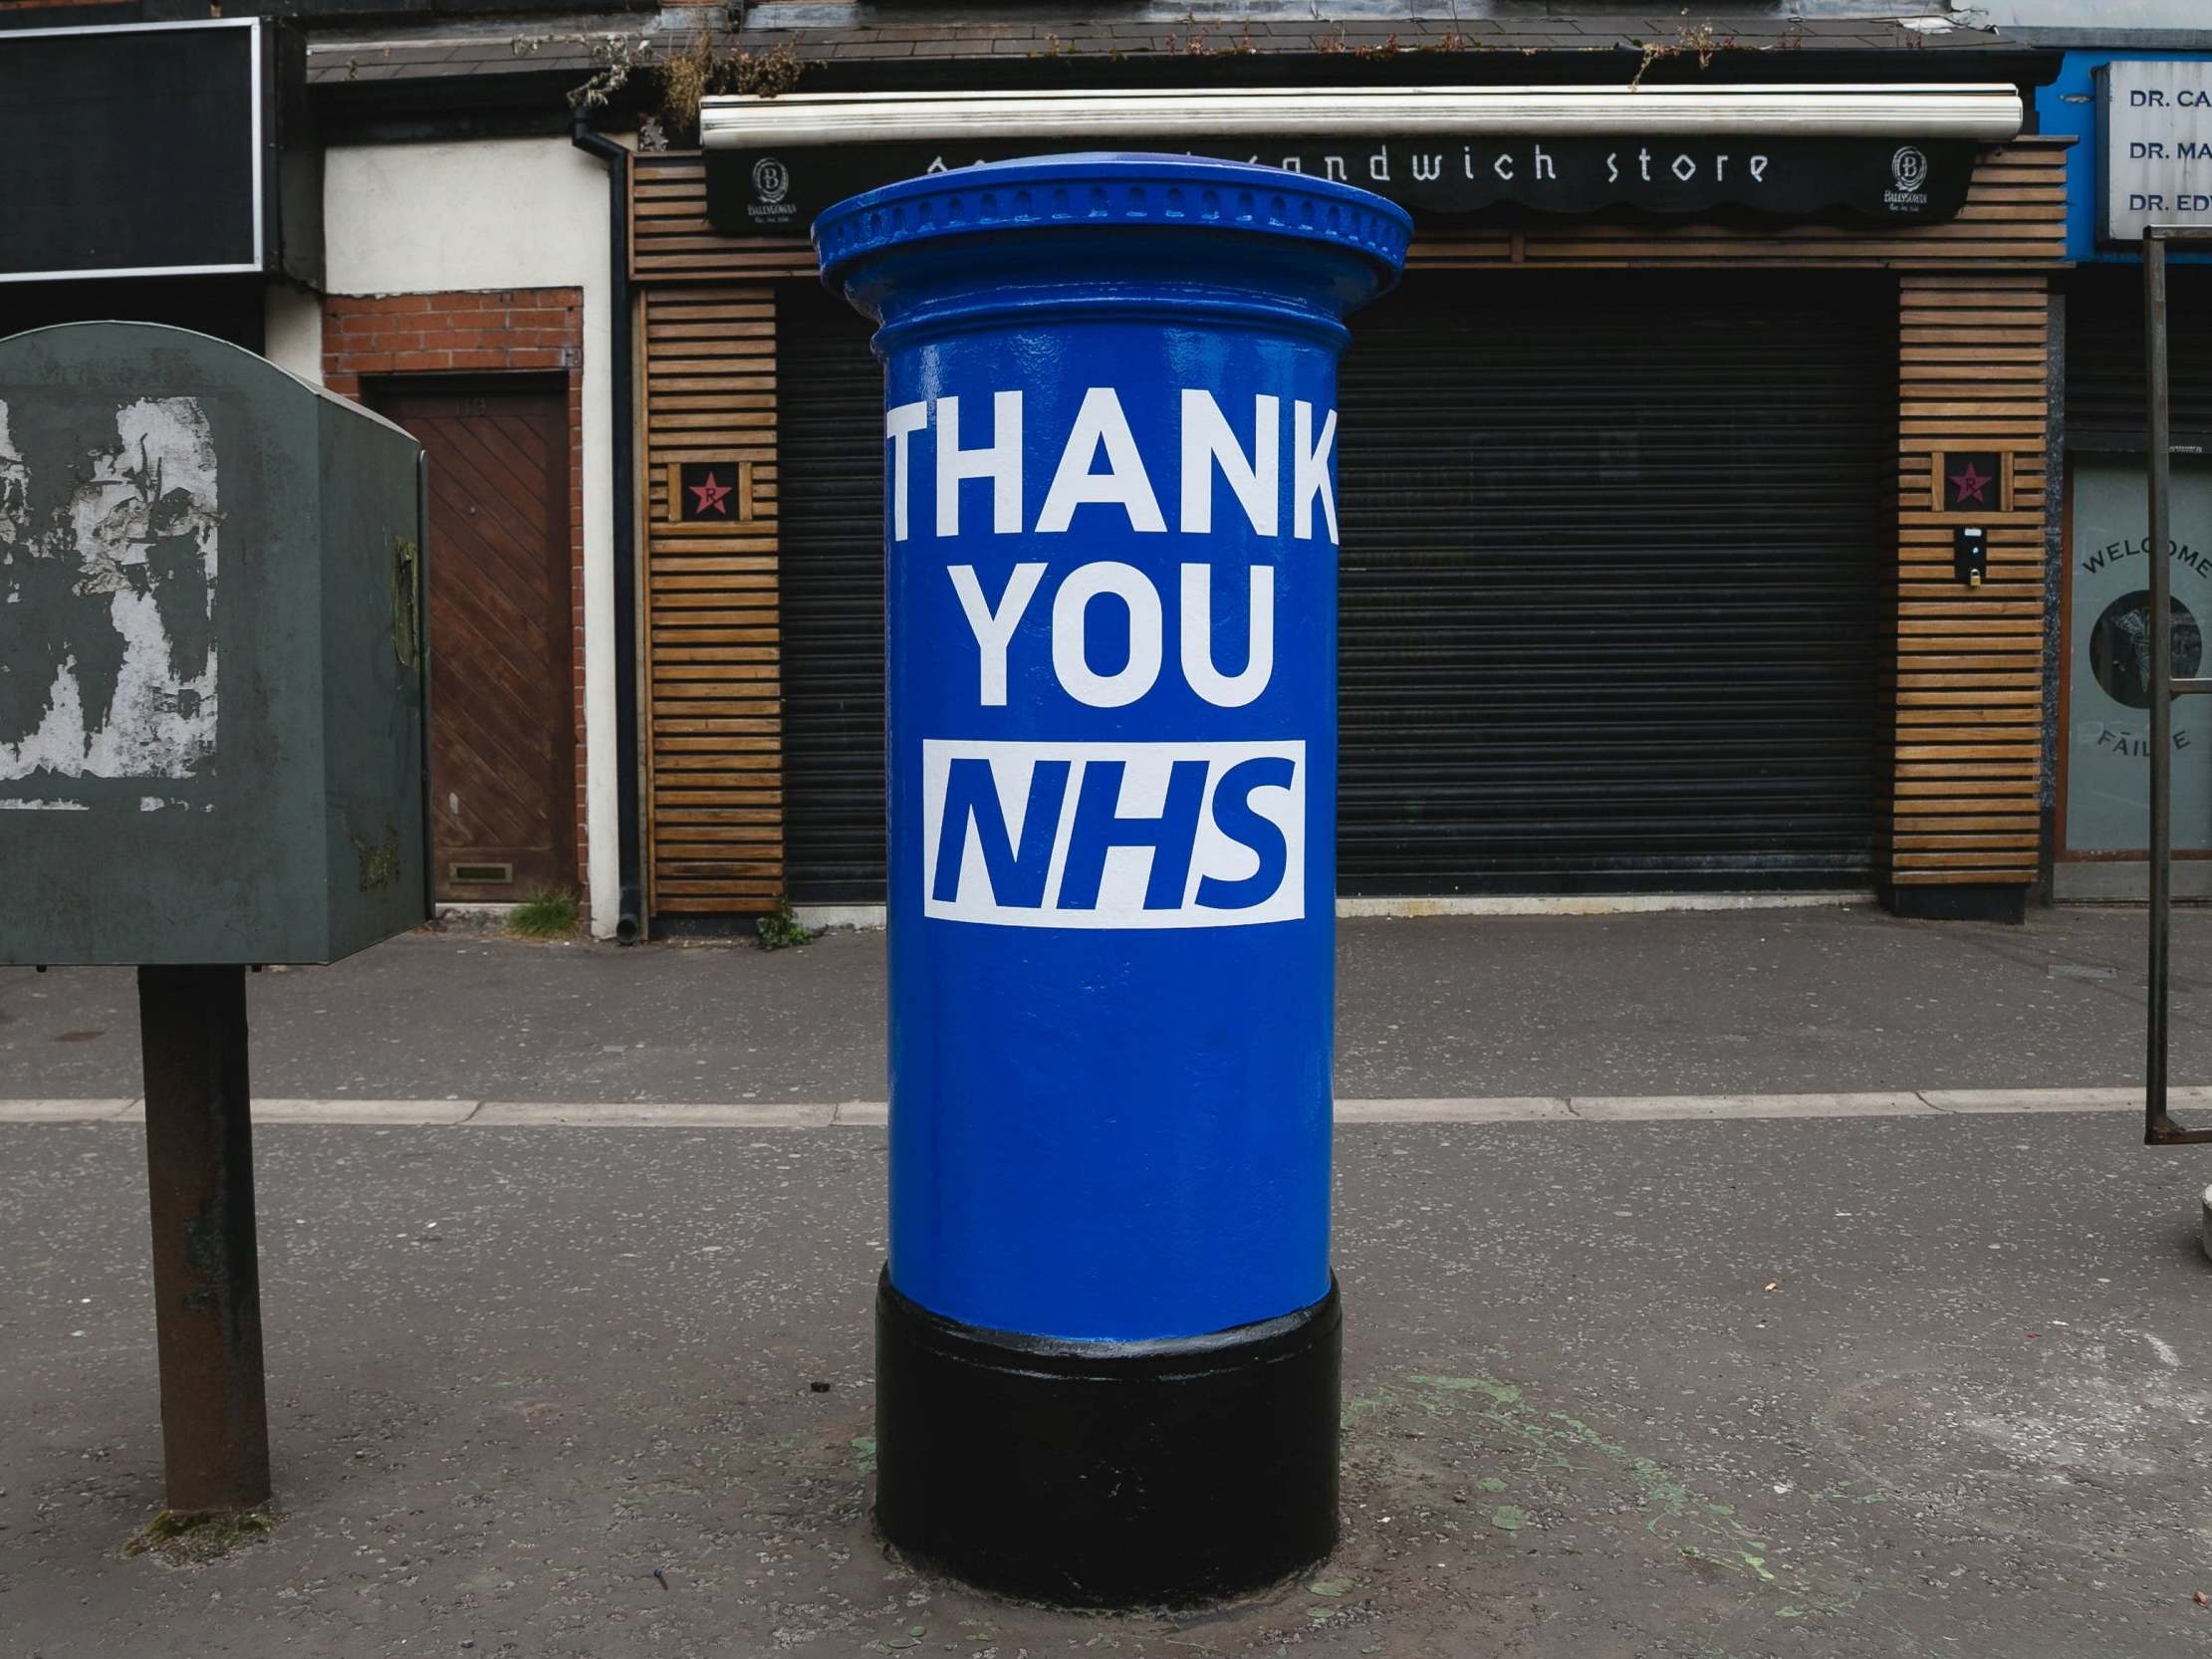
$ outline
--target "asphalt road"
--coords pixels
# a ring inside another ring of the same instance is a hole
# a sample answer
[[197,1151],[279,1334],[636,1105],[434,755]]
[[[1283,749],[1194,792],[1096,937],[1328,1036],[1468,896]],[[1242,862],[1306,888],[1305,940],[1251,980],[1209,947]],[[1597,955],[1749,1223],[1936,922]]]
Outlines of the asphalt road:
[[[2138,910],[2043,910],[2026,927],[1901,922],[1867,908],[1638,916],[1347,921],[1340,928],[1339,1094],[1346,1097],[1757,1092],[2120,1085],[2141,1077],[2143,918]],[[532,945],[461,931],[399,938],[332,968],[264,972],[250,980],[254,1089],[267,1096],[594,1101],[880,1100],[884,1097],[882,934],[845,932],[774,954],[746,946]],[[132,979],[125,970],[0,970],[0,1098],[139,1094]],[[2176,915],[2173,1076],[2212,1083],[2212,914],[2187,909]]]
[[127,1123],[0,1126],[0,1653],[70,1659],[244,1656],[926,1654],[1352,1655],[1660,1659],[1766,1655],[2166,1656],[2212,1648],[2211,1519],[2212,1276],[2190,1228],[2212,1153],[2147,1151],[2107,1115],[1354,1127],[1340,1133],[1339,1262],[1349,1307],[1346,1541],[1328,1564],[1237,1606],[1197,1615],[1071,1616],[976,1595],[889,1561],[872,1539],[868,1298],[882,1243],[882,1132],[267,1127],[259,1136],[270,1390],[282,1519],[274,1533],[202,1565],[119,1552],[160,1496],[139,1131]]

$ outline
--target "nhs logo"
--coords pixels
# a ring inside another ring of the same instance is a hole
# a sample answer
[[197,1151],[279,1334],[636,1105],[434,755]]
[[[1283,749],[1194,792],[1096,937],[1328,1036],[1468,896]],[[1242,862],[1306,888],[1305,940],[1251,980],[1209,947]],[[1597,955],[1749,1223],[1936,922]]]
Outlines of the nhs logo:
[[922,743],[922,894],[926,917],[1010,926],[1108,929],[1218,927],[1299,920],[1305,915],[1306,743],[1302,742],[1065,743],[927,740]]

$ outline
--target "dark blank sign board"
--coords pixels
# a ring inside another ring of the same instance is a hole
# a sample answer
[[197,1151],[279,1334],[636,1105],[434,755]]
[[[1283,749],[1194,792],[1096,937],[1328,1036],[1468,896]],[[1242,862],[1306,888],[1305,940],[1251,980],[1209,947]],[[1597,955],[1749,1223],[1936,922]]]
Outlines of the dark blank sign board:
[[237,26],[38,32],[0,36],[0,156],[6,156],[5,236],[0,236],[0,277],[261,269],[264,253],[256,163],[262,79],[257,61],[262,31],[242,23]]

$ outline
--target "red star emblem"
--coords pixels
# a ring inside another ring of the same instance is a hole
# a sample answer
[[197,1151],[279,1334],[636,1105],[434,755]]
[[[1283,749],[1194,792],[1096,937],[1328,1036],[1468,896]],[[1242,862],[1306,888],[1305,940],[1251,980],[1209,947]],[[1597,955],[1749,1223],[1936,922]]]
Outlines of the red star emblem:
[[727,516],[729,511],[726,502],[732,488],[720,484],[715,473],[708,472],[701,484],[686,486],[695,498],[695,513],[701,515],[712,513]]
[[1987,505],[1985,493],[1986,486],[1994,480],[1989,476],[1980,474],[1974,463],[1969,460],[1963,472],[1949,475],[1949,482],[1953,489],[1955,502],[1963,504],[1969,500]]

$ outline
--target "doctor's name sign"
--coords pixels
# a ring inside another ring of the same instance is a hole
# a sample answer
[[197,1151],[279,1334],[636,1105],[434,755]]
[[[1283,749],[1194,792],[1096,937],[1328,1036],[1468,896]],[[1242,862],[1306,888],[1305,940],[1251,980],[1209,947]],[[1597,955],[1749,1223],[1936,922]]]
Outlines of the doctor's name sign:
[[[898,403],[885,413],[890,558],[912,557],[918,543],[967,537],[942,576],[959,620],[941,651],[953,707],[974,710],[974,733],[921,737],[921,887],[924,915],[954,921],[1071,928],[1168,928],[1292,921],[1305,915],[1308,744],[1267,717],[1266,697],[1275,674],[1278,567],[1302,559],[1334,562],[1338,528],[1332,478],[1336,411],[1265,392],[1222,404],[1208,388],[1184,386],[1150,402],[1172,418],[1135,426],[1115,386],[1089,385],[1063,431],[1036,433],[1021,389]],[[987,728],[1015,701],[1028,731],[1058,711],[1088,728],[1104,711],[1128,711],[1112,741],[1040,741],[993,737]],[[1141,737],[1228,710],[1253,710],[1265,735],[1232,740]],[[1188,537],[1187,556],[1099,557],[1118,541],[1169,550]],[[917,481],[934,498],[927,513],[914,510]],[[1236,535],[1217,539],[1216,516],[1232,516]],[[1025,469],[1025,455],[1051,463],[1044,477]]]
[[2099,69],[2100,237],[2107,242],[2136,242],[2149,225],[2212,225],[2212,61],[2120,60]]

